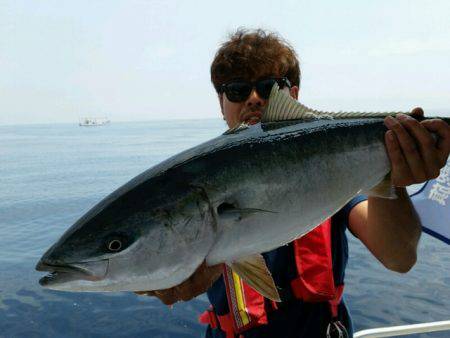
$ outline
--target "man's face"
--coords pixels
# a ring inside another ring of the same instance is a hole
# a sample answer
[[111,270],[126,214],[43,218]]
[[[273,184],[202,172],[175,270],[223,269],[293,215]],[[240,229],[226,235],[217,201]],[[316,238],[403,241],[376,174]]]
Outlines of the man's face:
[[[263,108],[264,108],[268,101],[260,97],[254,87],[248,98],[241,102],[233,102],[228,99],[225,93],[219,94],[219,100],[223,117],[230,129],[237,126],[243,122],[250,124],[254,124],[259,122],[261,118]],[[288,91],[293,99],[298,99],[299,88],[296,85],[290,88],[286,87],[282,90]]]

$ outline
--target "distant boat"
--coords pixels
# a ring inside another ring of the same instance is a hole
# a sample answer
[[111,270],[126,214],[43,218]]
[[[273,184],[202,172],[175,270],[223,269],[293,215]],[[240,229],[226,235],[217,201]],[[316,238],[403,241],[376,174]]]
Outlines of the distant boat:
[[110,121],[108,118],[104,117],[83,117],[79,119],[79,126],[100,126],[105,125],[110,123]]

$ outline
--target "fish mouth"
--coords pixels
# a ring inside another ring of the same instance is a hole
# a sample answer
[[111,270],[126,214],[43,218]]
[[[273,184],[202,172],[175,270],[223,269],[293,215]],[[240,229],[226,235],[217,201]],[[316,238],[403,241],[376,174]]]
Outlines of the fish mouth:
[[88,281],[93,282],[103,280],[106,276],[108,271],[109,263],[108,258],[103,260],[86,262],[81,262],[66,264],[56,264],[47,262],[42,260],[37,263],[36,268],[37,271],[49,272],[49,274],[41,278],[39,282],[41,286],[49,288],[59,289],[59,286],[66,285],[76,281]]

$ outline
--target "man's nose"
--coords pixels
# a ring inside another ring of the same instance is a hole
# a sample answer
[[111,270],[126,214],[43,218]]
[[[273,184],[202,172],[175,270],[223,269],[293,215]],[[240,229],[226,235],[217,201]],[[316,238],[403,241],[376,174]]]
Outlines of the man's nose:
[[250,94],[245,103],[246,106],[249,107],[254,107],[254,106],[258,107],[262,107],[265,105],[266,101],[267,100],[262,99],[254,88],[253,88]]

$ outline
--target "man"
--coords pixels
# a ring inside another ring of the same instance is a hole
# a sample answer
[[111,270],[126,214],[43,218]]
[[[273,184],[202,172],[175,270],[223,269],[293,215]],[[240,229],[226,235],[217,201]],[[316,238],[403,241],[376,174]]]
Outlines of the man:
[[[437,177],[450,152],[450,128],[446,123],[438,119],[419,122],[408,116],[400,114],[394,118],[389,117],[384,120],[388,130],[385,135],[386,147],[392,165],[391,180],[398,196],[395,200],[360,196],[354,199],[329,220],[302,238],[265,254],[264,258],[280,291],[282,303],[275,303],[263,298],[241,282],[236,284],[233,275],[222,266],[207,267],[204,263],[187,281],[171,289],[150,292],[146,294],[157,296],[166,304],[172,304],[180,300],[186,301],[208,290],[208,296],[213,306],[212,310],[202,315],[202,321],[209,324],[206,337],[318,337],[325,336],[327,330],[335,333],[347,331],[352,334],[351,321],[344,303],[341,299],[347,255],[347,242],[345,231],[347,227],[387,269],[403,273],[409,271],[416,262],[416,251],[421,232],[421,226],[405,189],[407,185],[423,182]],[[230,129],[244,122],[252,124],[258,123],[268,98],[268,92],[275,81],[294,98],[298,100],[300,81],[299,64],[294,50],[278,36],[261,31],[241,31],[234,34],[218,51],[211,65],[211,79],[217,92],[223,117]],[[415,108],[412,113],[423,116],[422,108]],[[328,285],[324,293],[318,279]],[[439,137],[437,143],[431,133],[436,133]],[[219,278],[224,271],[225,278]]]

